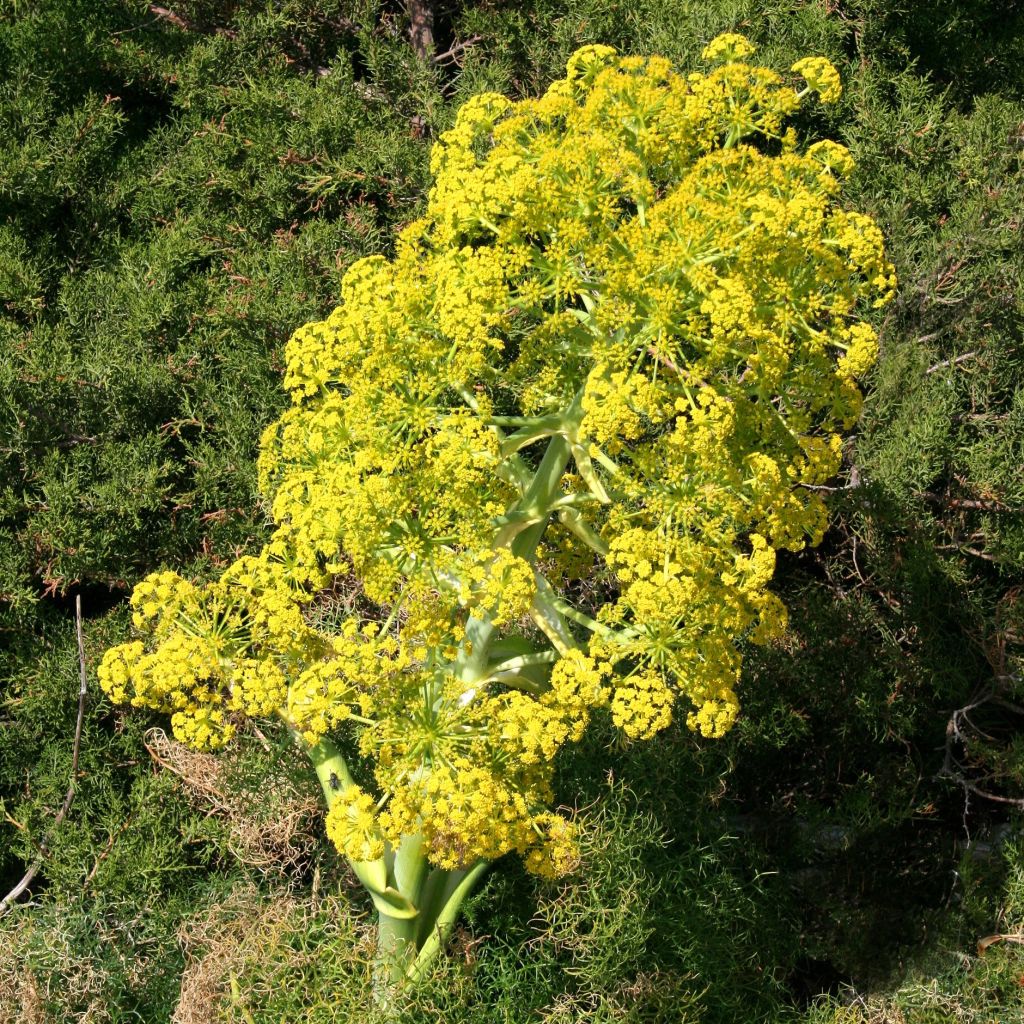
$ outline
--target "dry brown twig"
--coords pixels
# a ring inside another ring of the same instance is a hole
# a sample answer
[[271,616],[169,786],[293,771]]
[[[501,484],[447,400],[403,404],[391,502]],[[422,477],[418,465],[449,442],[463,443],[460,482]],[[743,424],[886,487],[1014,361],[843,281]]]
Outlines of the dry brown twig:
[[957,365],[970,359],[978,355],[977,351],[971,351],[957,357],[944,360],[931,366],[925,372],[927,376],[941,369]]
[[988,948],[993,945],[999,943],[1006,943],[1024,945],[1024,934],[1011,933],[1009,934],[995,934],[984,937],[978,940],[977,947],[979,956],[984,955]]
[[[166,7],[151,3],[148,7],[148,12],[159,21],[165,21],[183,31],[193,31],[197,28],[182,15]],[[228,38],[233,38],[237,36],[237,31],[221,27],[213,30],[215,34],[224,36]]]
[[108,841],[104,848],[96,858],[82,885],[83,891],[89,887],[103,863],[111,853],[117,840],[128,828],[133,820],[130,813],[123,823],[114,831],[109,834]]
[[183,30],[188,30],[190,27],[189,23],[182,17],[170,9],[154,4],[150,4],[148,9],[150,14],[161,20],[165,20]]
[[465,40],[455,44],[445,51],[434,56],[433,62],[440,65],[447,64],[458,64],[460,58],[465,51],[475,46],[483,40],[483,36],[479,35],[473,35]]
[[87,679],[82,628],[80,595],[76,595],[75,611],[80,673],[80,682],[78,710],[74,739],[70,783],[62,805],[48,831],[39,845],[36,856],[23,877],[0,902],[0,916],[7,912],[14,903],[28,888],[44,862],[57,830],[69,811],[75,794],[81,736],[84,719],[85,701],[87,690]]

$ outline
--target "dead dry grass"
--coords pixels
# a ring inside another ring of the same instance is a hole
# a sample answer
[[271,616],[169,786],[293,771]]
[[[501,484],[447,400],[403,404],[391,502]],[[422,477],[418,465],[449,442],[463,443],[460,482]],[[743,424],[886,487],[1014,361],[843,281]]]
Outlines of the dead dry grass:
[[302,793],[284,770],[241,788],[228,782],[229,768],[222,757],[194,750],[170,738],[159,727],[147,731],[145,742],[151,757],[157,765],[177,776],[184,791],[195,807],[224,818],[229,828],[229,847],[233,855],[245,866],[267,873],[295,874],[304,871],[316,845],[315,834],[321,812],[320,802],[314,796]]
[[220,1019],[219,1009],[230,996],[232,978],[240,974],[253,950],[260,949],[273,940],[297,913],[298,903],[288,892],[272,898],[261,896],[254,887],[239,887],[227,898],[184,924],[179,932],[179,939],[186,957],[186,966],[182,974],[179,1000],[170,1024],[211,1024]]
[[4,942],[0,939],[0,1024],[51,1024],[51,1020],[45,1011],[42,997],[33,974],[16,958],[9,956]]
[[[43,981],[32,968],[32,960],[44,952],[38,947],[32,948],[32,923],[27,916],[17,923],[5,922],[5,930],[0,935],[0,1024],[105,1024],[112,1019],[104,995],[105,978],[101,967],[95,959],[76,955],[72,937],[58,928],[48,929],[45,952],[46,960],[59,964],[59,972],[46,971],[50,981]],[[69,991],[74,993],[76,1008],[72,1015],[63,1014],[58,1018],[50,1014],[46,1007],[54,995],[62,995]],[[55,993],[47,988],[57,976],[63,993]]]
[[[293,940],[308,933],[313,919],[319,921],[318,935],[344,939],[344,947],[355,964],[369,957],[370,932],[357,927],[344,898],[336,897],[299,896],[287,888],[268,894],[249,884],[236,887],[230,895],[182,924],[178,937],[187,962],[181,978],[179,1001],[169,1024],[210,1024],[227,1019],[247,1020],[247,995],[260,1000],[276,978],[309,969],[330,952],[317,943],[309,944]],[[240,996],[231,989],[239,983],[246,994]],[[236,1015],[226,1018],[227,1007],[237,1007]],[[257,984],[247,992],[255,976]]]

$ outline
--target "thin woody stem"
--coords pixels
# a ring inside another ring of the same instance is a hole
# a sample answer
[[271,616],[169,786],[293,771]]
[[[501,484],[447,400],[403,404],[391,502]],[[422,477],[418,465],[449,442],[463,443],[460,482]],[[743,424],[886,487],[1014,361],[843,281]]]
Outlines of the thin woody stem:
[[0,916],[7,912],[14,903],[28,888],[45,861],[57,830],[69,811],[76,791],[80,745],[83,726],[87,691],[87,679],[82,624],[80,595],[76,595],[75,607],[76,631],[79,659],[80,684],[78,698],[78,710],[74,737],[69,786],[62,803],[49,830],[39,845],[36,856],[29,868],[20,880],[0,901]]

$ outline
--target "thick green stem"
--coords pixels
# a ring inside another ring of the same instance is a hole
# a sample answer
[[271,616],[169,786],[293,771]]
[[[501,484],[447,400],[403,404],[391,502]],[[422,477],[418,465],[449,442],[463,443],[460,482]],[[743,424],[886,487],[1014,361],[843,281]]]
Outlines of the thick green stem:
[[[443,948],[450,935],[465,900],[478,883],[491,863],[482,859],[468,869],[453,871],[430,869],[423,891],[423,901],[416,919],[395,918],[383,913],[378,914],[378,952],[380,959],[380,980],[385,989],[392,989],[406,984],[415,985],[422,979]],[[382,1001],[388,1002],[386,993],[381,991]]]
[[537,590],[534,600],[534,608],[574,621],[594,633],[607,637],[613,636],[615,631],[582,612],[556,594],[550,584],[543,575],[537,574]]
[[537,517],[536,521],[516,535],[509,546],[512,553],[532,563],[536,560],[536,550],[549,522],[552,504],[561,496],[561,480],[571,456],[571,444],[564,435],[557,435],[550,440],[544,455],[526,492],[516,506],[516,511],[522,511]]
[[488,652],[495,630],[489,618],[479,618],[472,615],[467,621],[465,628],[465,636],[460,646],[458,654],[453,665],[454,673],[459,679],[468,684],[476,683],[487,675]]
[[607,557],[609,550],[608,543],[598,534],[577,509],[569,507],[560,509],[559,514],[559,521],[590,548],[603,557]]
[[[481,860],[468,870],[450,873],[443,891],[445,898],[439,910],[430,922],[425,917],[419,929],[419,952],[408,973],[409,980],[414,984],[419,980],[443,947],[454,925],[466,897],[471,893],[490,865],[489,861]],[[429,924],[424,934],[424,929]]]
[[[547,527],[554,506],[561,494],[561,480],[572,454],[570,442],[564,435],[555,435],[549,442],[543,457],[522,497],[506,514],[509,521],[521,517],[528,525],[523,528],[516,526],[509,535],[508,546],[512,553],[532,564],[536,558],[537,547]],[[465,683],[475,683],[488,675],[488,650],[496,631],[489,619],[471,616],[466,625],[466,634],[454,666],[456,676]],[[499,531],[499,544],[504,542],[503,532]]]
[[377,989],[379,994],[394,987],[400,986],[405,983],[417,956],[416,937],[416,926],[418,922],[415,918],[396,918],[378,911],[377,930]]
[[[490,862],[480,861],[467,870],[451,871],[430,867],[426,855],[424,836],[417,834],[404,836],[396,849],[388,845],[383,856],[371,861],[346,859],[374,902],[378,919],[378,996],[383,1004],[390,1002],[391,991],[397,986],[418,981],[442,949],[465,899],[482,876]],[[313,744],[303,743],[319,779],[329,808],[354,780],[340,751],[329,739],[324,738]]]
[[[334,743],[323,737],[315,744],[305,746],[324,792],[329,809],[346,788],[355,783],[343,756]],[[371,861],[357,861],[347,858],[355,874],[374,897],[374,902],[388,890],[387,868],[384,857]],[[297,737],[301,740],[300,734],[296,733]]]

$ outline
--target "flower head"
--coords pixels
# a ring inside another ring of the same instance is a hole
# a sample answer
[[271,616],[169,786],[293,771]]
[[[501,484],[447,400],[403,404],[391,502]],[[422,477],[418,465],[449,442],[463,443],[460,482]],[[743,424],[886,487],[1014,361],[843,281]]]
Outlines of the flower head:
[[823,57],[806,57],[793,64],[791,70],[803,76],[807,84],[807,89],[818,93],[820,101],[826,104],[832,103],[839,99],[842,89],[839,73],[831,62]]

